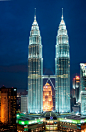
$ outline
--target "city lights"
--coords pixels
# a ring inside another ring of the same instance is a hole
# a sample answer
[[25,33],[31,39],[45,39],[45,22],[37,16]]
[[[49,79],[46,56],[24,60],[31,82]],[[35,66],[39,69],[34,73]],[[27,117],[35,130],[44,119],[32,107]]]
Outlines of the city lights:
[[53,106],[52,93],[52,88],[49,83],[46,83],[44,87],[43,88],[43,111],[52,111],[53,110]]
[[42,110],[43,104],[43,81],[42,77],[43,73],[43,65],[42,50],[41,37],[39,27],[36,19],[36,15],[35,13],[34,20],[34,21],[31,28],[29,40],[29,45],[28,49],[29,47],[28,58],[28,112],[31,113],[37,113],[42,112],[43,108]]
[[68,113],[70,110],[70,60],[69,49],[69,45],[68,36],[65,23],[63,19],[63,12],[62,15],[61,21],[59,25],[59,28],[57,32],[56,41],[56,51],[55,66],[55,76],[56,74],[55,83],[55,101],[56,99],[55,103],[56,111],[58,112],[62,112],[62,113],[67,111]]

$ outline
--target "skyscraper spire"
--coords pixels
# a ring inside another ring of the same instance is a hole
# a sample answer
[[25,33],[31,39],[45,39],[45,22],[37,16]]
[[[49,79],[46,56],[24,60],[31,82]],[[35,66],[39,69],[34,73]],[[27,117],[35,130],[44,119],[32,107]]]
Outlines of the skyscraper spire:
[[28,112],[33,113],[38,113],[36,112],[40,113],[39,112],[41,113],[43,108],[43,81],[42,77],[43,73],[43,63],[42,52],[42,48],[41,37],[39,28],[38,24],[36,20],[36,10],[35,8],[34,19],[34,20],[31,28],[29,40],[29,44],[28,49],[29,47],[28,54]]
[[34,16],[34,20],[36,20],[36,9],[35,7]]
[[69,47],[69,43],[67,31],[65,23],[63,19],[63,7],[62,9],[62,14],[61,21],[59,25],[59,28],[57,33],[56,42],[56,50],[55,65],[55,76],[56,74],[55,83],[55,107],[57,112],[70,112],[70,60]]
[[61,17],[63,21],[63,7],[62,9],[62,17]]

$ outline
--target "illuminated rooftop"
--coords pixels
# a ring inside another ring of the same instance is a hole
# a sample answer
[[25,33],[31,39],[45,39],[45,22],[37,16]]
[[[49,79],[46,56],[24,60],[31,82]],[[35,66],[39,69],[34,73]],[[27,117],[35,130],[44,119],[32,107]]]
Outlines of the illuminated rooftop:
[[22,114],[16,114],[16,120],[17,118],[16,123],[17,123],[21,125],[29,125],[37,123],[39,123],[43,122],[44,119],[39,117],[41,116],[36,114],[31,114],[31,115],[20,113]]
[[[31,115],[23,114],[17,114],[16,117],[17,118],[16,122],[21,125],[29,125],[37,123],[41,124],[39,123],[42,123],[45,119],[52,120],[56,120],[60,122],[64,122],[76,124],[81,124],[86,123],[86,116],[81,116],[79,115],[75,116],[77,115],[72,115],[69,113],[62,114],[58,115],[57,113],[53,112],[47,112],[43,113],[38,115],[39,114],[29,114]],[[50,118],[47,118],[48,117]]]

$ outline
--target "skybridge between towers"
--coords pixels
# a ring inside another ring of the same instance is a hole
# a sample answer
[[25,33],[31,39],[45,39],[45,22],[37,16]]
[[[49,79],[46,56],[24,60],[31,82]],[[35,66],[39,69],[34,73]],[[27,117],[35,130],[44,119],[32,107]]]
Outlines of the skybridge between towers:
[[55,80],[56,76],[56,75],[42,75],[43,80],[44,79],[49,78],[47,79],[54,78]]
[[47,80],[46,84],[49,80],[50,81],[55,91],[55,88],[51,80],[52,78],[55,79],[56,77],[56,75],[42,75],[42,79],[46,79],[47,77]]
[[[55,50],[55,74],[51,75],[43,75],[43,57],[42,46],[43,48],[42,42],[41,35],[36,17],[36,12],[35,10],[34,20],[32,24],[29,38],[28,55],[28,113],[42,113],[43,109],[43,79],[47,79],[47,83],[49,80],[50,82],[53,87],[55,91],[55,108],[56,112],[61,113],[66,112],[70,112],[70,60],[69,43],[69,39],[67,31],[66,26],[63,15],[63,8],[62,10],[62,15],[60,24],[57,32]],[[55,87],[53,84],[54,81],[51,81],[54,79],[55,81]],[[52,72],[52,69],[51,70]]]

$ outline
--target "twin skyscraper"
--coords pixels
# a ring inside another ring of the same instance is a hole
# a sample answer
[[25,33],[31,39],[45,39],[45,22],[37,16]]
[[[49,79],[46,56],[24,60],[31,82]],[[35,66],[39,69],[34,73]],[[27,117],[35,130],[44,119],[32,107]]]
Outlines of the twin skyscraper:
[[[29,44],[28,49],[29,49],[28,54],[28,112],[31,113],[41,113],[43,110],[43,73],[43,64],[42,49],[42,45],[40,32],[38,24],[36,19],[36,15],[35,13],[34,20],[34,21],[31,28],[29,40]],[[55,108],[56,112],[70,112],[70,62],[69,45],[68,36],[65,23],[63,17],[63,12],[62,14],[61,21],[59,25],[59,28],[57,32],[56,41],[56,47],[55,64],[55,76],[54,74],[55,82]]]

